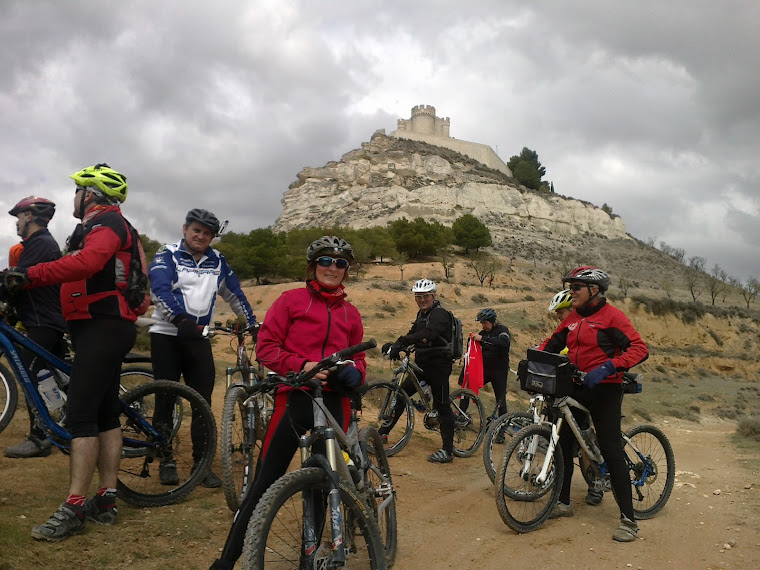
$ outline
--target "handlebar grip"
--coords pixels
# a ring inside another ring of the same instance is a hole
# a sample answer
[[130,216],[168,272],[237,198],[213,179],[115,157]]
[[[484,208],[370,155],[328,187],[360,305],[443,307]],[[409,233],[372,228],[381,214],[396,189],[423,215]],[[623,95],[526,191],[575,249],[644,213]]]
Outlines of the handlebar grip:
[[369,340],[348,348],[342,350],[336,353],[339,360],[345,360],[357,353],[365,351],[377,347],[377,341],[373,338]]

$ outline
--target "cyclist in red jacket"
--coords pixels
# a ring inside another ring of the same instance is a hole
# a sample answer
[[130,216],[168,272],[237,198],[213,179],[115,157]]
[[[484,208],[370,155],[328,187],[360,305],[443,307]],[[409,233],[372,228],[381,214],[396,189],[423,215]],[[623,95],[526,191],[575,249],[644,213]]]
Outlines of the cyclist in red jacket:
[[[613,491],[621,513],[620,523],[613,535],[615,541],[630,542],[636,538],[638,530],[634,517],[631,486],[621,436],[622,373],[649,358],[647,346],[623,312],[607,303],[604,294],[610,285],[610,277],[603,271],[595,267],[583,266],[572,270],[563,279],[563,283],[568,283],[574,311],[565,318],[550,338],[538,347],[542,350],[558,353],[567,345],[569,360],[586,374],[583,385],[572,396],[590,409],[600,448],[608,466]],[[550,516],[554,518],[574,515],[570,498],[570,488],[573,469],[573,448],[575,441],[571,430],[563,425],[560,434],[560,443],[564,455],[565,475],[557,506]]]
[[[85,519],[108,526],[116,521],[116,487],[122,447],[119,394],[119,374],[122,361],[133,345],[136,337],[135,323],[137,315],[129,306],[124,296],[132,252],[132,235],[118,205],[126,199],[127,189],[126,177],[105,164],[99,164],[70,175],[75,182],[74,216],[82,220],[68,241],[69,254],[55,261],[37,264],[10,276],[13,286],[39,287],[61,283],[61,304],[75,351],[68,392],[67,409],[67,426],[71,434],[70,487],[68,497],[46,523],[33,526],[31,534],[35,539],[56,541],[85,530]],[[97,467],[100,483],[98,493],[90,499],[85,496]]]
[[[361,343],[363,339],[363,326],[359,312],[346,298],[343,283],[347,278],[350,264],[354,259],[354,251],[348,243],[336,236],[322,236],[307,248],[307,271],[310,275],[305,287],[284,292],[267,312],[258,334],[257,358],[264,366],[281,375],[294,371],[309,371],[322,359],[342,349]],[[274,408],[256,468],[254,480],[235,516],[220,559],[214,562],[212,568],[233,568],[241,553],[248,523],[258,501],[269,486],[285,473],[298,447],[298,438],[313,425],[312,399],[300,390],[283,387],[276,392]],[[350,420],[350,398],[344,393],[352,391],[363,383],[366,369],[365,355],[362,351],[353,357],[356,366],[347,366],[337,373],[320,372],[314,378],[329,381],[324,396],[324,403],[346,430]],[[331,390],[331,385],[341,391]]]

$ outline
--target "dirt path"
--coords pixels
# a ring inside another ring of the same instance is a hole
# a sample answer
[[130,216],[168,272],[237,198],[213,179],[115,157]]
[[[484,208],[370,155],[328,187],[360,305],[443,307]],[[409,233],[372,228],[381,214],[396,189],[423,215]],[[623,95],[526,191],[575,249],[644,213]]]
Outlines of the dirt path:
[[[439,445],[438,434],[416,433],[409,446],[391,461],[397,488],[400,542],[397,566],[399,570],[438,568],[503,568],[516,563],[521,568],[586,568],[599,565],[610,568],[760,568],[760,488],[756,459],[742,459],[730,442],[733,423],[703,417],[702,423],[672,422],[662,425],[673,445],[677,464],[677,483],[668,505],[655,519],[641,522],[641,538],[632,544],[616,544],[610,539],[618,518],[616,506],[608,494],[600,507],[587,507],[583,502],[585,490],[581,476],[574,478],[575,517],[548,522],[541,529],[526,535],[517,535],[502,523],[495,506],[492,489],[478,455],[446,465],[431,465],[424,458]],[[89,528],[86,534],[57,544],[37,543],[28,536],[32,525],[48,516],[65,492],[67,481],[67,457],[57,454],[49,458],[26,461],[0,460],[0,568],[72,567],[89,568],[208,568],[224,541],[231,517],[221,491],[198,489],[184,503],[159,509],[135,509],[120,503],[121,521],[117,528]],[[0,446],[4,447],[23,434],[23,420],[15,417],[12,427],[0,435]]]

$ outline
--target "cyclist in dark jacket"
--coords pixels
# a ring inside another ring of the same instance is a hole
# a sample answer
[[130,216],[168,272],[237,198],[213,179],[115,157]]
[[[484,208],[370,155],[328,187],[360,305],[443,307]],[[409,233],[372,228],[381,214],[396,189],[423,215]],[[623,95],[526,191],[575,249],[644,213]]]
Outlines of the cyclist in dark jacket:
[[[63,336],[66,329],[66,324],[61,311],[60,292],[60,285],[54,285],[18,291],[12,300],[17,316],[29,339],[60,358],[65,356],[65,343]],[[60,248],[47,227],[55,212],[55,205],[52,201],[36,196],[29,196],[19,201],[8,213],[17,218],[17,234],[23,239],[23,246],[15,266],[16,271],[27,269],[36,264],[55,260],[61,257]],[[31,407],[27,401],[30,424],[30,434],[21,442],[4,450],[4,456],[12,458],[47,457],[51,452],[51,444],[44,431],[37,423]],[[22,348],[21,356],[25,365],[30,372],[32,380],[36,384],[37,374],[42,367],[34,362],[34,354]]]
[[[564,319],[551,337],[539,346],[540,350],[559,353],[566,345],[570,361],[586,374],[583,385],[574,392],[573,396],[590,409],[600,449],[608,466],[612,488],[620,510],[620,523],[613,535],[614,540],[624,542],[634,541],[639,530],[634,518],[631,487],[621,434],[622,373],[647,359],[649,349],[623,312],[608,303],[604,295],[610,284],[610,278],[605,272],[593,267],[583,266],[570,271],[563,279],[563,283],[568,283],[574,311]],[[569,428],[564,424],[559,433],[564,458],[565,476],[557,505],[550,516],[554,518],[574,515],[570,501],[570,489],[573,470],[573,452],[575,440]]]
[[[435,410],[438,414],[443,447],[429,456],[428,461],[436,463],[450,463],[453,459],[454,415],[450,407],[449,396],[450,392],[449,379],[452,369],[452,362],[450,348],[451,340],[451,317],[435,297],[437,286],[432,280],[422,279],[415,283],[412,289],[419,310],[414,323],[408,333],[398,338],[387,350],[390,360],[399,359],[401,349],[410,345],[415,345],[415,362],[424,372],[424,379],[429,385],[432,392]],[[408,378],[401,386],[411,396],[415,390],[412,380]],[[386,435],[394,425],[382,426],[379,431],[381,435]],[[399,418],[403,402],[398,402],[395,417]]]
[[491,382],[498,407],[494,413],[494,418],[507,413],[506,395],[507,383],[507,377],[509,369],[509,354],[511,342],[511,336],[508,328],[497,321],[497,313],[491,308],[485,308],[478,312],[476,320],[480,322],[483,329],[471,339],[481,343],[483,364],[484,384]]

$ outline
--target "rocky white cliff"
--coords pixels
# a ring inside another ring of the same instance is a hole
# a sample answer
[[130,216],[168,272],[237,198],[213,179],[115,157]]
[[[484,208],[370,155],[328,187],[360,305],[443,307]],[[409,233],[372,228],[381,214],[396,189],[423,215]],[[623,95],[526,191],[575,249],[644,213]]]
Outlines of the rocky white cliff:
[[513,178],[452,150],[417,141],[386,136],[383,131],[377,131],[369,142],[320,168],[305,167],[282,198],[283,212],[273,228],[278,231],[317,226],[342,225],[356,228],[380,225],[404,217],[411,220],[419,216],[448,225],[463,214],[472,214],[488,226],[496,240],[513,232],[567,237],[583,234],[628,239],[624,223],[620,217],[610,215],[591,204],[557,195],[530,190],[522,186]]

